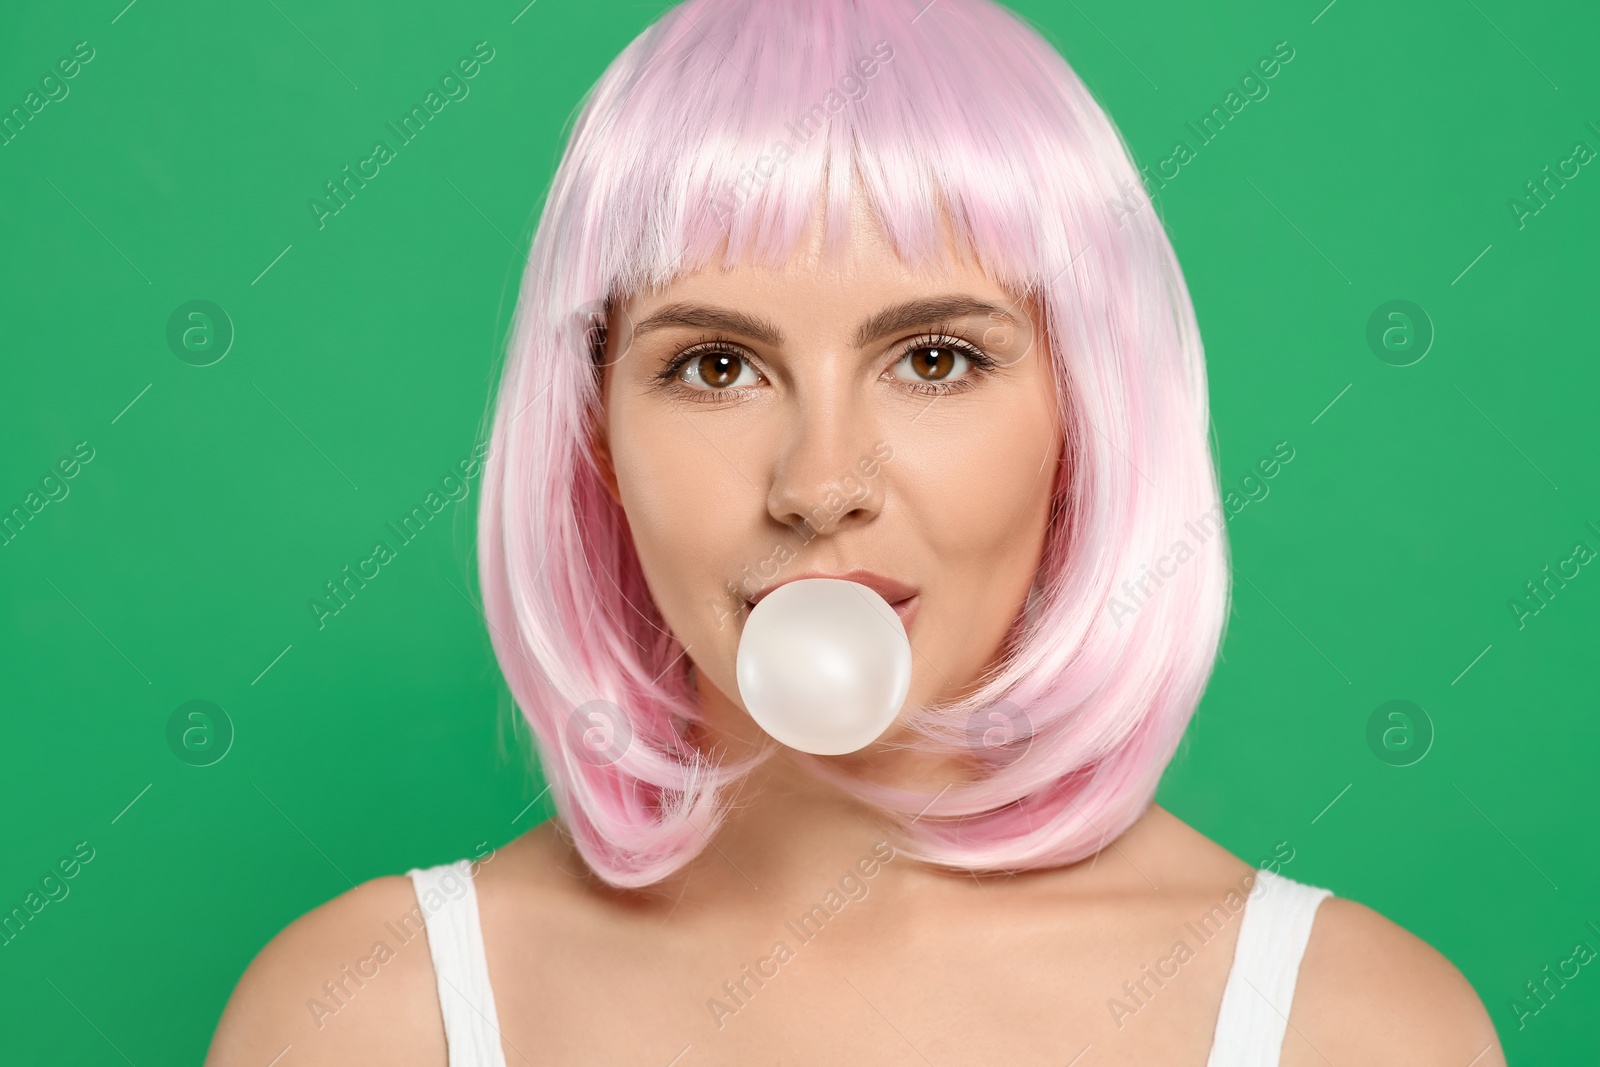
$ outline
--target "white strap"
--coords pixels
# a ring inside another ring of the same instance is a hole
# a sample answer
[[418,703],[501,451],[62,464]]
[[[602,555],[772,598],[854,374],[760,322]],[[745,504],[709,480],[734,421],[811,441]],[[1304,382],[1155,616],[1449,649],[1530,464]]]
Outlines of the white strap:
[[449,864],[407,871],[423,914],[438,987],[450,1067],[506,1067],[495,1004],[490,985],[476,893],[470,873],[470,861],[465,859]]
[[1207,1067],[1278,1067],[1301,961],[1320,902],[1333,894],[1330,890],[1301,883],[1262,868],[1246,901]]

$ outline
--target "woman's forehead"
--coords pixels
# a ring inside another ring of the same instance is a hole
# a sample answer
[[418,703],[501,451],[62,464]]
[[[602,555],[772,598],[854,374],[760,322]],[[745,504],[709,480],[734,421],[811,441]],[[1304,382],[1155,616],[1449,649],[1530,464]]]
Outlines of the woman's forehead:
[[863,195],[852,196],[852,212],[847,240],[830,256],[825,251],[823,213],[818,210],[786,263],[777,266],[751,258],[735,259],[724,249],[708,262],[673,278],[666,286],[633,295],[628,302],[631,311],[698,296],[738,293],[748,298],[777,297],[797,284],[816,289],[853,290],[866,283],[876,290],[929,291],[963,290],[995,297],[1005,293],[974,258],[960,250],[947,218],[940,214],[945,236],[944,259],[911,262],[898,251],[890,234]]

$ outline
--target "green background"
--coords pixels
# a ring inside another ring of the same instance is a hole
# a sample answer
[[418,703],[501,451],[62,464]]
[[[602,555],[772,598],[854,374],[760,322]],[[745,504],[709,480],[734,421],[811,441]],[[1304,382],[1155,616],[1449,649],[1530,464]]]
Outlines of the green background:
[[[306,604],[469,456],[478,435],[533,225],[580,95],[661,6],[607,2],[322,5],[293,0],[218,5],[108,2],[9,6],[0,18],[0,110],[10,111],[83,39],[96,55],[0,154],[0,511],[18,506],[80,441],[95,455],[0,553],[4,848],[0,911],[10,911],[79,840],[96,854],[0,954],[6,1060],[93,1064],[198,1062],[241,970],[276,930],[357,882],[497,846],[551,814],[474,608],[473,495],[449,506],[321,630]],[[1514,1065],[1600,1060],[1600,967],[1589,966],[1520,1030],[1510,1000],[1582,940],[1600,949],[1595,781],[1600,566],[1588,565],[1520,628],[1509,602],[1581,540],[1600,551],[1595,323],[1600,165],[1589,163],[1520,227],[1508,203],[1582,141],[1600,150],[1599,17],[1573,2],[1528,12],[1504,0],[1433,4],[1016,4],[1058,46],[1113,116],[1142,164],[1153,166],[1281,40],[1296,56],[1159,194],[1206,339],[1221,479],[1234,486],[1282,440],[1296,455],[1229,524],[1239,580],[1222,662],[1158,799],[1249,862],[1292,844],[1287,874],[1368,904],[1441,949],[1485,999]],[[320,231],[306,204],[480,40],[496,52],[457,100]],[[177,358],[166,337],[173,311],[197,298],[221,306],[237,334],[223,360],[201,368]],[[1437,336],[1420,363],[1394,367],[1367,344],[1373,311],[1397,298],[1419,305]],[[168,720],[191,699],[223,708],[236,736],[220,762],[193,767],[168,746]],[[1374,709],[1396,698],[1422,707],[1435,737],[1419,763],[1394,767],[1367,744]]]

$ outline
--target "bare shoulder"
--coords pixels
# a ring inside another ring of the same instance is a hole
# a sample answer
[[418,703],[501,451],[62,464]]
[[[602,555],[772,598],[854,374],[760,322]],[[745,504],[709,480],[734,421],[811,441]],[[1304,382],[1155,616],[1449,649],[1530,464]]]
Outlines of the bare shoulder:
[[293,1056],[282,1061],[303,1067],[377,1061],[406,1067],[437,1067],[447,1060],[443,1024],[422,913],[409,878],[399,875],[370,879],[300,917],[277,934],[255,957],[237,984],[221,1018],[205,1062],[206,1067],[263,1067],[291,1048]]
[[1355,901],[1334,896],[1319,906],[1300,969],[1283,1050],[1284,1067],[1333,1061],[1379,1065],[1437,1065],[1449,1067],[1505,1067],[1506,1059],[1491,1019],[1473,986],[1442,953],[1379,913]]
[[[1452,1067],[1505,1067],[1505,1056],[1490,1017],[1472,985],[1444,955],[1388,918],[1355,901],[1334,896],[1319,905],[1300,968],[1281,1059],[1284,1067],[1325,1067],[1327,1062]],[[1217,887],[1232,886],[1258,866],[1240,859],[1159,805],[1153,805],[1119,842],[1129,857],[1157,882],[1180,893],[1195,885]],[[1280,841],[1271,856],[1259,862],[1292,878],[1293,844]]]

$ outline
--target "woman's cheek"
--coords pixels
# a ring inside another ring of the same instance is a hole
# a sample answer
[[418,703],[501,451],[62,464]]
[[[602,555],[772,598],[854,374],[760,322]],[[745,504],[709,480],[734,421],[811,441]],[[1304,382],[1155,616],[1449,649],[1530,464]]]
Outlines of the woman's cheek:
[[897,449],[896,460],[904,489],[918,500],[913,510],[923,517],[917,534],[942,550],[957,554],[945,558],[960,559],[962,552],[986,552],[1016,543],[1024,525],[1036,519],[1041,501],[1048,505],[1049,478],[1039,470],[1039,457],[1040,445],[997,432],[986,446],[922,445]]
[[[738,586],[750,539],[742,530],[751,521],[746,513],[758,505],[747,498],[751,493],[735,475],[719,457],[709,467],[704,459],[664,449],[634,465],[631,478],[620,479],[628,525],[648,587],[669,628],[686,644],[730,629],[741,602]],[[751,571],[762,561],[752,556]]]

